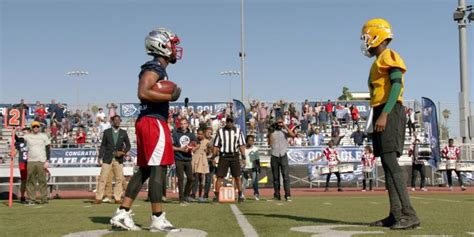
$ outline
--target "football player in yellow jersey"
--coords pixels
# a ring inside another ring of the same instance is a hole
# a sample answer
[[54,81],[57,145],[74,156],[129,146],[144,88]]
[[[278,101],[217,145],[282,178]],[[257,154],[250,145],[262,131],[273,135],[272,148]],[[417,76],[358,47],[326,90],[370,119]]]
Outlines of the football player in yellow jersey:
[[370,90],[370,103],[373,108],[373,147],[375,156],[380,156],[385,175],[386,187],[388,190],[390,205],[390,211],[389,216],[381,220],[371,223],[371,225],[389,227],[392,229],[410,229],[419,226],[420,222],[411,204],[406,188],[406,181],[404,175],[404,171],[400,168],[397,158],[401,156],[403,150],[406,120],[403,103],[404,75],[406,71],[406,67],[401,57],[394,51],[387,47],[393,37],[391,26],[386,20],[378,18],[367,21],[362,28],[361,37],[362,42],[361,49],[364,54],[369,57],[376,57],[371,67],[368,85]]

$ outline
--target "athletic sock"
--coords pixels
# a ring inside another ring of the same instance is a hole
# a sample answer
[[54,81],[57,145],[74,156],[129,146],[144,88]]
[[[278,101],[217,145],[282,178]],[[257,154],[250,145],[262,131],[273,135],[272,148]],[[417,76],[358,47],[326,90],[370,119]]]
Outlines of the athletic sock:
[[155,212],[154,211],[153,216],[160,217],[161,216],[163,212]]
[[124,210],[128,212],[130,211],[130,208],[124,207],[125,206],[120,206],[119,208],[120,210]]

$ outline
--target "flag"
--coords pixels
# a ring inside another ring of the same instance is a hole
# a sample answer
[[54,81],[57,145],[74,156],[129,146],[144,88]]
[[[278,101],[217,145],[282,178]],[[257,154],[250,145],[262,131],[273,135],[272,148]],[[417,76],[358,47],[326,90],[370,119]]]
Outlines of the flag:
[[244,137],[248,136],[247,135],[246,126],[246,110],[244,105],[241,101],[234,99],[233,102],[233,113],[236,127],[237,127],[241,130]]
[[439,130],[437,116],[436,106],[432,100],[424,97],[422,97],[422,117],[424,132],[424,136],[430,144],[431,152],[431,158],[428,162],[433,168],[437,168],[437,165],[440,161],[440,153],[439,134]]

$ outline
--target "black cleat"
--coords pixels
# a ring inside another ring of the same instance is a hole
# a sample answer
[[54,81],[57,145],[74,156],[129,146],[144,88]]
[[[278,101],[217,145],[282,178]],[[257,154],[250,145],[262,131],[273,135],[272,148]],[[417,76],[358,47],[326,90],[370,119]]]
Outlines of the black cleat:
[[420,226],[421,223],[418,218],[409,218],[411,219],[402,218],[401,220],[394,223],[390,228],[390,229],[395,230],[404,230],[413,229],[419,226]]
[[395,218],[391,215],[389,215],[389,216],[383,219],[370,223],[369,222],[369,226],[378,227],[389,227],[393,226],[396,222]]

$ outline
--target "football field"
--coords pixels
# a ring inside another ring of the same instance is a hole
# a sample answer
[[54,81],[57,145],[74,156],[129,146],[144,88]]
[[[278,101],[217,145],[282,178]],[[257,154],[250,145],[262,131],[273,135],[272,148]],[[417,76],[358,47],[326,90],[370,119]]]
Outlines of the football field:
[[[241,204],[191,203],[187,206],[181,206],[174,199],[165,204],[168,220],[184,231],[168,236],[421,236],[432,235],[455,236],[474,236],[474,197],[472,193],[466,194],[459,193],[447,194],[411,194],[411,200],[422,222],[421,227],[412,230],[394,231],[384,228],[367,227],[366,223],[385,217],[388,212],[388,199],[382,190],[375,195],[364,195],[360,193],[337,193],[326,195],[295,196],[292,202],[276,201],[265,199],[258,201],[250,199]],[[4,205],[0,206],[0,222],[2,236],[167,236],[163,233],[150,233],[146,229],[149,225],[150,204],[140,199],[135,202],[133,209],[135,223],[145,229],[138,232],[114,231],[108,222],[118,205],[110,204],[92,205],[89,199],[63,199],[53,200],[47,205],[36,205],[30,206],[15,203],[11,209]]]

